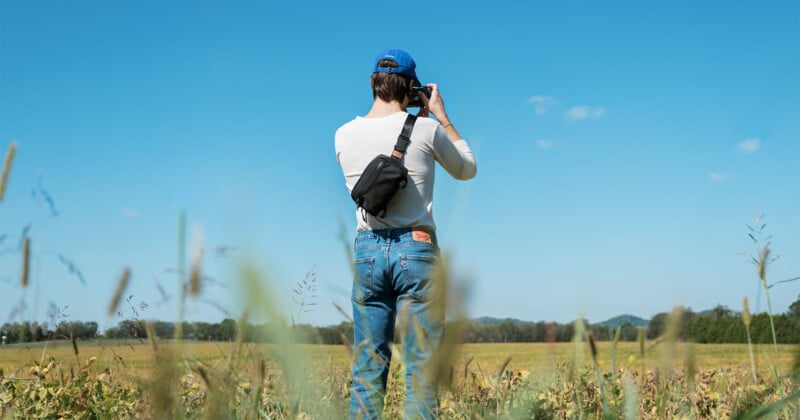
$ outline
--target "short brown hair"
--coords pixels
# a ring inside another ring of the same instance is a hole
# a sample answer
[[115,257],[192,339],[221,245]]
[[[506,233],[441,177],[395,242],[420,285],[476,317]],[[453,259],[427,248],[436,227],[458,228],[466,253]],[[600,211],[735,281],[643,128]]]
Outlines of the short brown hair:
[[[379,98],[384,101],[388,102],[395,101],[402,103],[410,91],[411,78],[395,73],[388,73],[382,72],[380,73],[373,73],[371,77],[371,85],[373,93],[373,98]],[[383,59],[378,62],[378,67],[398,68],[397,63],[391,60]]]

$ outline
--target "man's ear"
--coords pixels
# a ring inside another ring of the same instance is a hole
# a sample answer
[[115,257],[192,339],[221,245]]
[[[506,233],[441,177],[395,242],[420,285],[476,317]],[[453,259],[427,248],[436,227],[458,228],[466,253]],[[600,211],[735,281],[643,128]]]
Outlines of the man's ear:
[[405,97],[404,102],[406,101],[410,102],[412,97],[413,97],[413,80],[410,80],[408,84],[408,88]]

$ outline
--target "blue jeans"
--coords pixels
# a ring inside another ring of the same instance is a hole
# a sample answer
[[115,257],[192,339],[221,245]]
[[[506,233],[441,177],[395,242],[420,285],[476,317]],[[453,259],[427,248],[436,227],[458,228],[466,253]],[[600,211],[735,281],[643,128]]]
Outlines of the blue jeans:
[[405,380],[406,390],[405,418],[434,418],[436,410],[437,385],[427,367],[442,339],[444,312],[442,299],[443,293],[436,292],[440,282],[435,272],[441,260],[435,233],[416,232],[410,228],[359,232],[355,241],[355,275],[352,294],[354,329],[353,387],[350,402],[350,418],[379,419],[382,414],[391,357],[391,346],[396,334],[402,342],[402,355],[406,370]]

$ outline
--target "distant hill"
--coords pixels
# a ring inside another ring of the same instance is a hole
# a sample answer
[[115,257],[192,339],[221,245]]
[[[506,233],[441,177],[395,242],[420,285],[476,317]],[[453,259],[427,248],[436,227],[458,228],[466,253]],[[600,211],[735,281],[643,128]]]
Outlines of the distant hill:
[[[694,314],[698,315],[705,316],[711,315],[714,313],[715,309],[709,309],[707,310],[700,311]],[[723,308],[730,311],[730,315],[736,317],[741,317],[741,312],[728,309],[729,308]]]
[[[630,323],[634,327],[647,327],[650,321],[634,315],[626,314],[616,316],[604,321],[592,324],[593,325],[598,325],[605,326],[612,329],[616,329],[626,323]],[[524,322],[530,322],[512,318],[499,318],[484,316],[472,320],[473,325],[497,325],[505,321],[510,321],[517,325]],[[713,313],[713,309],[701,311],[696,313],[698,315],[709,315]],[[736,311],[731,311],[731,315],[736,316],[740,316],[740,312]]]
[[[626,315],[620,315],[599,323],[591,324],[594,325],[603,325],[614,329],[626,323],[629,323],[635,327],[644,326],[648,325],[649,321],[633,315],[624,314]],[[473,325],[480,326],[488,326],[497,325],[504,322],[509,321],[516,325],[528,322],[537,322],[535,321],[526,321],[513,318],[498,318],[486,316],[472,319]]]
[[624,314],[609,319],[605,321],[593,324],[594,325],[602,325],[608,327],[612,329],[616,329],[626,323],[630,323],[633,327],[648,327],[649,321],[645,319],[632,315]]

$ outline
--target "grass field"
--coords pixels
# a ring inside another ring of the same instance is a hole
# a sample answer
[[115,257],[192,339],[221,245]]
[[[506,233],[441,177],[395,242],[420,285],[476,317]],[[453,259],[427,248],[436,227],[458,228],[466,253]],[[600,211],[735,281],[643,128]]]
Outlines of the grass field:
[[[511,358],[506,369],[513,370],[524,369],[535,373],[550,374],[557,365],[573,360],[576,356],[575,347],[572,343],[504,343],[500,344],[463,344],[452,359],[456,368],[471,358],[474,365],[491,372],[496,372],[507,358]],[[152,348],[148,342],[135,340],[107,340],[103,342],[79,342],[79,358],[82,362],[91,357],[97,357],[96,368],[101,369],[118,361],[126,365],[128,373],[145,377],[155,366]],[[43,344],[0,346],[0,367],[7,376],[30,377],[25,367],[40,363],[44,353],[45,359],[53,358],[64,366],[77,361],[70,342],[62,340]],[[746,344],[693,344],[697,370],[726,369],[749,370],[749,352]],[[224,363],[231,353],[233,344],[221,342],[184,342],[181,351],[181,355],[212,365]],[[339,368],[347,368],[349,364],[348,354],[343,346],[323,345],[297,345],[296,349],[311,365],[320,366],[330,363]],[[617,356],[619,367],[624,367],[629,363],[633,369],[652,369],[659,361],[658,346],[646,345],[645,359],[640,360],[638,342],[618,343]],[[773,353],[771,345],[754,345],[754,351],[760,375],[768,375]],[[611,342],[598,342],[598,359],[601,369],[605,371],[611,367]],[[793,362],[797,346],[780,345],[781,365],[788,368]],[[673,358],[676,370],[683,368],[687,358],[687,344],[679,344]],[[590,362],[589,347],[583,349],[586,363]],[[175,343],[165,342],[159,347],[170,348]],[[245,348],[255,349],[263,346],[244,344]],[[264,345],[263,349],[269,354],[270,345]]]
[[[69,341],[0,347],[0,417],[126,417],[345,418],[350,385],[349,354],[345,346],[299,345],[261,345],[240,343],[113,340],[78,343],[78,355]],[[788,372],[797,357],[798,346],[779,346],[780,362],[773,361],[774,348],[765,344],[754,348],[759,378],[753,379],[747,345],[646,344],[644,358],[638,343],[619,343],[612,358],[612,342],[598,342],[596,365],[587,342],[555,343],[466,344],[456,347],[447,359],[448,369],[440,397],[440,413],[443,418],[603,418],[614,417],[663,418],[668,417],[753,418],[753,411],[765,406],[766,414],[797,418],[797,382],[786,375],[775,375],[773,368]],[[385,411],[386,418],[402,418],[404,394],[402,367],[396,362],[389,381]]]

